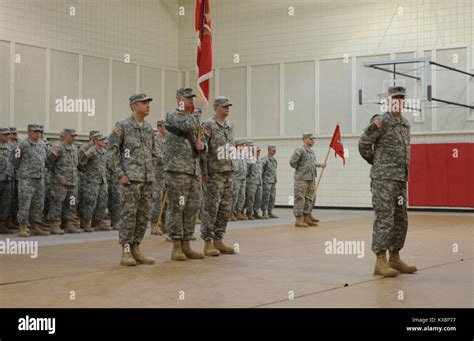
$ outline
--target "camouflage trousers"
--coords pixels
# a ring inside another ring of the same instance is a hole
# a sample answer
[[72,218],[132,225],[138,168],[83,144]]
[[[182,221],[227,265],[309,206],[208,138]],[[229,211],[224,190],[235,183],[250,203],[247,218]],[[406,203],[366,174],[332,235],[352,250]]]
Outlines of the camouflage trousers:
[[273,210],[275,202],[276,190],[276,184],[274,183],[263,183],[262,198],[262,206],[261,204],[262,211],[266,211],[270,212]]
[[371,179],[372,204],[375,214],[375,218],[373,226],[372,251],[376,253],[387,250],[393,251],[403,249],[408,227],[407,204],[407,183],[403,181]]
[[73,220],[76,212],[77,202],[77,187],[74,185],[64,185],[52,182],[50,186],[50,192],[51,198],[49,210],[48,215],[49,220],[54,222],[63,219],[69,221]]
[[203,184],[205,188],[204,195],[204,203],[203,218],[201,226],[201,238],[206,241],[223,239],[225,233],[228,219],[232,203],[232,187],[233,179],[232,172],[221,172],[219,173],[209,174],[209,178],[208,182]]
[[233,193],[232,198],[232,212],[242,212],[244,208],[245,203],[246,187],[246,179],[233,179],[233,185],[232,189]]
[[201,185],[199,176],[176,172],[165,172],[165,185],[168,194],[166,216],[166,229],[170,238],[174,240],[191,240],[194,233],[196,219],[200,211],[201,203]]
[[108,195],[107,206],[112,220],[117,221],[121,220],[120,219],[121,213],[121,193],[120,189],[121,185],[117,181],[113,181],[109,179],[108,182]]
[[157,177],[155,182],[153,186],[153,208],[151,216],[151,222],[154,223],[157,221],[160,213],[162,202],[163,197],[165,192],[166,192],[165,187],[165,181],[164,176],[162,177]]
[[9,181],[0,181],[0,222],[5,222],[7,219],[10,210],[12,199],[12,181],[8,180]]
[[143,238],[149,221],[150,221],[152,205],[153,182],[141,182],[131,181],[130,185],[120,187],[122,204],[121,211],[121,215],[119,223],[119,243],[123,246],[126,244],[131,245],[140,244]]
[[12,180],[11,183],[12,187],[11,196],[11,201],[10,210],[8,216],[8,220],[14,220],[17,216],[19,208],[18,197],[18,180]]
[[44,180],[45,190],[44,203],[43,214],[44,216],[48,216],[48,212],[50,207],[51,201],[51,189],[50,176],[49,171],[47,171]]
[[43,178],[20,178],[18,181],[18,199],[19,203],[18,218],[20,225],[25,225],[28,223],[40,223],[42,219],[44,200],[45,190]]
[[300,217],[311,213],[314,204],[315,196],[315,180],[294,180],[294,217]]
[[93,218],[97,221],[101,220],[104,216],[107,205],[108,193],[107,184],[105,183],[98,184],[87,181],[82,181],[83,191],[81,201],[81,218],[84,218],[84,220],[89,221]]
[[247,182],[246,191],[246,196],[245,205],[247,214],[249,213],[258,212],[259,209],[261,205],[262,197],[262,185]]

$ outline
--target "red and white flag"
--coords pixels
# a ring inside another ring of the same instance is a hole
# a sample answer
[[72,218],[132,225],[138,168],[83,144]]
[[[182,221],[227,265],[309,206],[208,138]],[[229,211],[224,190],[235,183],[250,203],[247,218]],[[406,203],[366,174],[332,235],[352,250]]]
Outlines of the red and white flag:
[[209,100],[209,95],[210,79],[212,76],[212,37],[209,0],[196,0],[195,25],[195,29],[198,37],[197,46],[197,58],[196,69],[198,77],[198,94],[205,102],[207,104]]
[[344,151],[344,147],[341,141],[341,136],[339,124],[337,124],[337,125],[333,134],[333,135],[330,146],[335,152],[336,156],[339,155],[343,160],[343,164],[345,165]]

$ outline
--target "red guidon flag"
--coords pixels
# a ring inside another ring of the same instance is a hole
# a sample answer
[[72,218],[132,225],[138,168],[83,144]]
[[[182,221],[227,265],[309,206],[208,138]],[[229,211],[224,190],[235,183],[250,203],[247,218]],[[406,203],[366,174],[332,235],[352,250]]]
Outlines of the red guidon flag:
[[207,104],[209,99],[209,80],[212,76],[212,38],[210,14],[209,0],[196,0],[195,25],[195,29],[198,37],[197,46],[197,60],[196,69],[198,76],[198,86],[199,94]]
[[339,124],[338,123],[333,134],[332,139],[330,144],[330,148],[332,148],[335,152],[335,156],[339,155],[343,160],[343,164],[345,165],[344,151],[344,147],[342,143],[341,142],[341,137]]

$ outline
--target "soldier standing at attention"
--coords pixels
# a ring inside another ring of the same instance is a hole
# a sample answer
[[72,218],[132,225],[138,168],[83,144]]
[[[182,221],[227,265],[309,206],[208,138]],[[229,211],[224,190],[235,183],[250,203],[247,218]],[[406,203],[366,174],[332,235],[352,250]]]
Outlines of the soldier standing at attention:
[[10,207],[12,200],[12,190],[13,168],[10,161],[11,147],[9,143],[9,137],[10,132],[9,128],[0,128],[0,234],[15,233],[7,228],[6,223],[7,218],[10,211]]
[[121,264],[127,266],[133,266],[138,263],[154,265],[155,259],[143,255],[139,247],[144,235],[151,216],[153,185],[155,176],[153,167],[154,149],[153,129],[149,123],[145,121],[145,117],[149,115],[151,98],[144,94],[137,94],[129,98],[130,107],[132,112],[130,116],[124,120],[116,123],[113,131],[108,138],[108,156],[107,161],[112,172],[113,181],[118,181],[120,185],[122,207],[119,225],[119,242],[122,246]]
[[189,259],[203,259],[204,255],[191,249],[190,242],[193,237],[196,219],[200,210],[200,174],[199,155],[207,149],[201,130],[201,136],[197,136],[197,128],[200,124],[201,109],[194,110],[194,97],[196,96],[191,88],[179,88],[176,94],[178,108],[166,114],[165,125],[167,131],[165,160],[164,164],[166,189],[168,193],[166,227],[167,232],[173,243],[171,255],[171,260],[182,261]]
[[[51,172],[50,206],[48,211],[49,219],[52,223],[51,234],[78,233],[80,232],[73,224],[76,209],[78,176],[78,152],[74,144],[76,133],[74,129],[65,128],[61,133],[62,141],[59,145],[54,145],[49,149],[47,157],[47,165]],[[65,218],[65,232],[60,227],[62,218]]]
[[107,180],[105,138],[101,133],[97,133],[92,136],[92,145],[81,154],[79,158],[79,169],[83,171],[83,182],[82,180],[83,191],[81,205],[82,205],[81,216],[81,226],[85,232],[92,232],[91,221],[93,219],[95,223],[95,231],[109,231],[111,229],[103,225],[102,220],[106,209],[108,193],[107,190]]
[[240,140],[235,142],[235,144],[237,151],[237,158],[233,162],[234,166],[233,181],[233,190],[231,221],[240,220],[247,220],[247,217],[242,214],[245,202],[246,181],[247,165],[247,159],[243,155],[244,141]]
[[[18,180],[15,167],[11,170],[13,171],[12,180],[12,195],[11,193],[12,201],[10,207],[10,211],[7,220],[6,225],[8,229],[18,230],[18,221],[17,217],[18,211]],[[18,143],[17,131],[16,127],[10,127],[9,144],[10,150],[14,150]]]
[[[383,114],[379,117],[374,117],[373,122],[364,131],[359,141],[359,151],[361,155],[368,163],[372,165],[370,173],[371,181],[372,203],[375,214],[375,218],[373,226],[372,251],[377,255],[374,275],[395,276],[399,273],[412,273],[418,270],[415,266],[408,265],[400,259],[399,250],[403,248],[408,228],[407,203],[407,183],[409,171],[410,155],[410,126],[408,121],[401,113],[404,107],[404,100],[406,91],[404,87],[397,86],[388,88],[390,111]],[[388,248],[390,257],[388,262],[385,254]]]
[[277,171],[277,160],[273,157],[276,153],[276,145],[272,144],[268,146],[268,154],[261,159],[262,165],[262,172],[263,186],[262,203],[263,219],[275,218],[279,217],[272,213],[274,206],[276,193]]
[[232,202],[233,159],[222,157],[226,149],[234,145],[233,126],[227,119],[229,112],[229,107],[232,106],[228,98],[219,96],[214,99],[214,109],[215,113],[214,117],[203,123],[202,127],[207,141],[208,149],[204,159],[203,176],[205,191],[203,217],[201,228],[201,238],[205,241],[204,252],[205,256],[217,256],[221,253],[226,254],[234,254],[234,249],[225,245],[223,241]]
[[296,220],[295,227],[300,227],[317,226],[316,219],[312,217],[311,212],[314,206],[315,194],[315,179],[317,175],[317,168],[324,168],[326,164],[320,164],[316,162],[316,157],[312,147],[313,147],[315,138],[312,133],[306,133],[302,135],[304,144],[296,149],[289,162],[291,167],[295,169],[294,180],[294,213]]
[[[163,196],[165,192],[164,163],[164,159],[166,143],[166,131],[163,120],[159,120],[157,123],[157,128],[158,132],[155,136],[155,141],[156,157],[154,166],[155,172],[155,180],[153,196],[153,209],[151,219],[151,234],[156,235],[162,235],[163,232],[160,227],[164,228],[161,221],[158,221],[159,216],[162,203]],[[162,217],[164,216],[162,213]]]
[[36,124],[28,124],[28,138],[19,142],[16,147],[12,150],[11,159],[14,168],[17,169],[18,185],[18,196],[19,208],[18,212],[19,232],[19,237],[28,237],[30,234],[28,227],[29,223],[31,227],[31,234],[43,236],[50,235],[38,226],[42,219],[45,191],[44,183],[46,155],[44,147],[39,142],[41,128]]

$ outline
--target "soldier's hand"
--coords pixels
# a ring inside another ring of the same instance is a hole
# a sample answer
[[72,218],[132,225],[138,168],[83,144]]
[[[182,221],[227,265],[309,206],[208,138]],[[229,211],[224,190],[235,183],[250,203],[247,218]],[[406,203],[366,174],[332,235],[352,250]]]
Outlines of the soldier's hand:
[[124,185],[122,186],[126,186],[130,185],[130,182],[128,176],[125,175],[123,176],[119,179],[119,184]]
[[204,150],[204,143],[203,145],[202,141],[198,140],[196,144],[196,148],[199,150]]
[[373,123],[379,128],[381,128],[382,124],[382,120],[379,118],[375,118]]
[[202,175],[202,178],[205,183],[208,183],[209,177],[207,174],[206,175]]
[[321,168],[325,168],[326,166],[325,162],[324,164],[321,164]]

